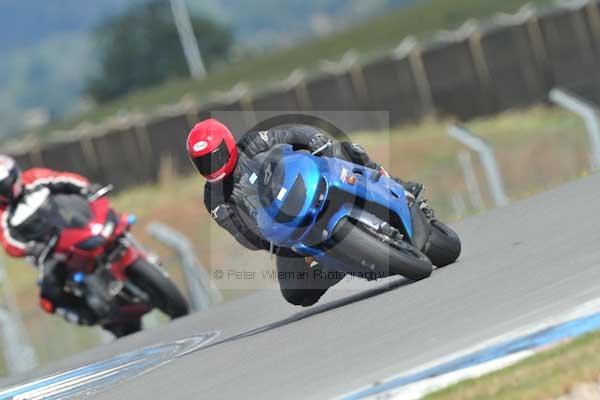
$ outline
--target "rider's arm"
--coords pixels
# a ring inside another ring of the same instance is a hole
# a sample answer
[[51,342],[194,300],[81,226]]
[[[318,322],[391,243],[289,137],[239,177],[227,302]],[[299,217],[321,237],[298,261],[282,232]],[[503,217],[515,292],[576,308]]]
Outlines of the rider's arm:
[[269,250],[270,244],[261,238],[244,224],[237,212],[235,207],[226,201],[217,193],[211,193],[209,186],[205,187],[204,199],[205,205],[213,218],[217,224],[228,232],[243,246],[251,250]]
[[[305,150],[314,151],[322,147],[328,142],[328,138],[320,131],[314,127],[299,125],[288,129],[257,132],[252,132],[248,133],[242,138],[238,144],[244,153],[250,158],[257,154],[268,150],[272,147],[278,144],[292,144],[295,150]],[[333,142],[331,146],[318,155],[324,155],[344,159],[366,167],[385,171],[380,165],[371,160],[362,146],[356,143],[346,142]]]
[[90,187],[90,182],[84,177],[75,173],[54,171],[46,168],[34,168],[24,172],[23,179],[27,189],[31,190],[41,186],[46,187],[53,193],[70,194],[78,194],[83,193]]
[[21,241],[14,237],[10,231],[10,227],[8,221],[9,213],[6,209],[2,209],[0,216],[0,242],[8,255],[12,257],[24,257],[27,255],[26,248],[26,243]]
[[250,158],[260,153],[268,150],[274,146],[280,144],[291,144],[295,150],[306,150],[313,151],[318,149],[328,142],[327,137],[320,131],[313,127],[300,125],[285,129],[272,129],[268,131],[252,132],[247,133],[238,143],[238,145],[244,153]]

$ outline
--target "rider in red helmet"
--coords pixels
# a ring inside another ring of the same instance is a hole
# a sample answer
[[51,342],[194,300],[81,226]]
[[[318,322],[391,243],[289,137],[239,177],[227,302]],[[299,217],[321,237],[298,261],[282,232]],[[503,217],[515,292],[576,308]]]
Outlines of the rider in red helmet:
[[[0,155],[0,242],[7,254],[13,257],[38,257],[40,253],[45,247],[45,243],[36,242],[21,231],[18,226],[26,221],[30,207],[37,191],[46,190],[56,194],[78,194],[85,196],[96,191],[99,186],[93,185],[85,178],[77,174],[65,172],[59,172],[44,168],[33,168],[22,172],[15,160],[8,156]],[[61,269],[56,268],[54,274],[48,274],[40,289],[40,306],[46,312],[52,314],[58,314],[70,322],[85,325],[91,325],[95,323],[96,319],[92,310],[77,297],[65,294],[61,289]]]
[[[324,149],[321,155],[339,158],[385,172],[381,167],[370,159],[362,147],[356,143],[342,142],[330,143],[326,136],[316,128],[304,125],[300,125],[285,129],[274,129],[256,132],[248,132],[237,142],[231,131],[222,123],[214,119],[208,119],[196,124],[187,137],[187,149],[189,157],[198,170],[207,180],[205,187],[204,198],[205,205],[218,225],[227,230],[241,244],[250,250],[275,250],[279,282],[282,294],[287,301],[294,305],[309,306],[316,303],[328,288],[340,281],[344,275],[336,271],[328,270],[327,266],[312,263],[290,249],[280,248],[272,249],[271,244],[262,238],[254,220],[248,213],[244,188],[252,179],[252,172],[256,166],[254,160],[274,146],[280,144],[291,144],[295,150],[306,150],[313,152],[320,149]],[[424,187],[419,183],[399,181],[416,199]]]
[[234,137],[227,127],[215,119],[209,119],[196,125],[194,129],[190,132],[187,145],[189,155],[192,161],[200,173],[206,178],[209,183],[217,182],[221,181],[232,174],[236,166],[238,157],[238,151],[236,141]]

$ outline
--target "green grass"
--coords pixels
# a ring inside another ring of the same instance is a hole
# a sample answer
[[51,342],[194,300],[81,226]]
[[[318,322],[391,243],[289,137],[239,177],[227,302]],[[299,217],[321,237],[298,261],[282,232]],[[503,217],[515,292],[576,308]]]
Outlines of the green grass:
[[374,19],[327,37],[307,42],[288,49],[237,62],[212,71],[206,79],[199,81],[188,79],[173,80],[149,89],[137,91],[115,101],[101,105],[73,119],[56,124],[43,132],[54,129],[68,129],[83,121],[98,122],[123,110],[149,112],[158,105],[172,104],[187,96],[203,103],[213,92],[229,90],[238,83],[243,82],[254,88],[264,87],[268,82],[272,82],[285,78],[295,69],[301,68],[313,73],[318,66],[320,60],[338,60],[347,50],[354,49],[360,53],[363,58],[369,58],[398,45],[403,38],[410,35],[421,37],[429,35],[439,30],[457,28],[467,19],[488,17],[498,12],[513,12],[526,3],[541,5],[548,4],[551,0],[425,0],[390,14]]
[[426,396],[425,400],[510,400],[514,399],[525,400],[548,399],[557,397],[569,392],[578,383],[597,382],[600,375],[600,332],[595,332],[534,356],[526,359],[512,366],[476,379],[467,380]]

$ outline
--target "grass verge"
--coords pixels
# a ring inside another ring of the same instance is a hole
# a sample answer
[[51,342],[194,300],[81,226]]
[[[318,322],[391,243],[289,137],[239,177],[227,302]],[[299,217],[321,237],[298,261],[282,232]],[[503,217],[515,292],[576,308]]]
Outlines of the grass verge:
[[595,332],[523,360],[512,366],[476,379],[467,380],[426,396],[425,400],[531,400],[555,398],[567,393],[576,385],[583,382],[597,381],[600,374],[600,332]]

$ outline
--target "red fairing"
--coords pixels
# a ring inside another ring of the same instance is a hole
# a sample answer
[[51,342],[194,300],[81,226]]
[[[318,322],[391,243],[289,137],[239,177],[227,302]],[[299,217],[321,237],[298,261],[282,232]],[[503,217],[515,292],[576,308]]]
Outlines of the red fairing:
[[[87,274],[92,273],[96,267],[105,267],[98,264],[98,260],[111,251],[122,241],[128,240],[124,235],[130,228],[127,215],[120,215],[115,212],[107,198],[103,197],[89,203],[91,214],[91,219],[84,228],[65,228],[61,233],[54,251],[54,256],[62,261],[69,273],[81,271]],[[140,258],[147,256],[134,245],[126,245],[110,266],[109,269],[115,278],[122,281],[128,281],[126,273],[128,267]],[[146,303],[136,305],[121,305],[120,313],[123,318],[137,318],[154,308]],[[88,246],[82,244],[86,243],[94,243]]]
[[[129,227],[126,215],[118,215],[112,208],[108,198],[100,198],[90,203],[92,218],[85,228],[69,228],[62,231],[55,249],[55,254],[61,254],[66,260],[67,269],[78,270],[88,273],[92,272],[97,264],[97,259],[110,250]],[[125,269],[143,255],[134,246],[128,246],[126,250],[115,260],[111,267],[111,271],[117,279],[126,280]],[[99,238],[101,244],[96,247],[82,249],[81,243],[94,238]]]
[[53,314],[55,310],[54,304],[49,300],[44,298],[40,298],[39,304],[40,302],[40,307],[46,312],[50,314]]

